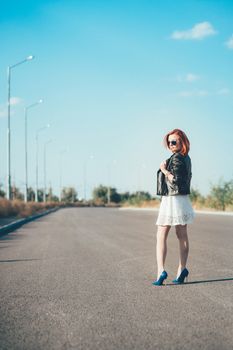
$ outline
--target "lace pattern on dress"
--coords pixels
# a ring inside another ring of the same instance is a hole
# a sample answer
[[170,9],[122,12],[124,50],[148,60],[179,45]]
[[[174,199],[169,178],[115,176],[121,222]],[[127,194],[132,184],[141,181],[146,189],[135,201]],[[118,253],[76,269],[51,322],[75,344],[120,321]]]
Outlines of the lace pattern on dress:
[[194,213],[192,211],[191,213],[187,213],[180,216],[172,216],[160,214],[156,223],[159,226],[161,221],[161,225],[184,225],[192,222],[194,217]]

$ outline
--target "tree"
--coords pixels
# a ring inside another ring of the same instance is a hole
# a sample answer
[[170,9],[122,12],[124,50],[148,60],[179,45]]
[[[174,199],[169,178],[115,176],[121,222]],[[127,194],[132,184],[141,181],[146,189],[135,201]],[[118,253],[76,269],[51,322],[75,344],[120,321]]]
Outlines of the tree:
[[13,200],[16,199],[22,200],[24,199],[24,195],[21,191],[20,193],[19,187],[18,189],[14,184],[12,187],[12,196]]
[[32,187],[29,187],[28,190],[27,197],[28,201],[35,201],[35,192]]
[[196,189],[191,188],[190,195],[190,197],[191,201],[195,201],[194,202],[198,200],[199,196],[200,198],[201,196],[200,192]]
[[135,195],[139,198],[137,199],[140,199],[140,201],[146,201],[151,200],[151,195],[147,192],[142,191],[138,191]]
[[95,188],[94,187],[93,193],[93,197],[94,201],[100,202],[98,201],[100,201],[105,204],[107,203],[108,199],[107,194],[108,196],[108,187],[101,185],[99,186]]
[[38,189],[38,202],[43,202],[43,198],[44,190],[42,189]]
[[194,203],[198,205],[202,205],[201,206],[205,204],[205,197],[201,195],[201,193],[196,189],[191,188],[190,195],[190,200]]
[[67,203],[73,203],[77,201],[77,195],[78,195],[76,190],[74,189],[76,188],[70,187],[64,187],[62,190],[62,194],[61,198],[62,196],[61,200]]
[[3,197],[4,198],[6,194],[2,187],[4,186],[2,185],[4,184],[0,183],[0,197]]
[[125,192],[120,194],[121,198],[122,203],[123,202],[129,200],[130,196],[130,193],[129,192]]
[[220,180],[218,185],[216,185],[212,186],[210,194],[207,198],[210,205],[211,206],[217,209],[221,209],[221,210],[225,211],[227,205],[233,204],[233,180],[227,182],[223,182],[223,180]]
[[110,202],[117,203],[121,202],[121,195],[119,194],[115,188],[110,188]]
[[106,186],[101,185],[93,189],[93,197],[94,201],[100,204],[106,204],[108,201],[108,191],[110,190],[110,198],[110,202],[114,203],[118,203],[121,202],[121,194],[118,193],[116,189],[117,188],[111,188],[111,186],[109,190],[109,188]]
[[135,205],[137,205],[141,203],[142,202],[149,201],[153,198],[152,197],[148,192],[141,191],[137,191],[137,192],[130,194],[128,195],[130,196],[125,196],[125,194],[123,194],[123,198],[127,198],[123,200],[127,200],[130,204]]

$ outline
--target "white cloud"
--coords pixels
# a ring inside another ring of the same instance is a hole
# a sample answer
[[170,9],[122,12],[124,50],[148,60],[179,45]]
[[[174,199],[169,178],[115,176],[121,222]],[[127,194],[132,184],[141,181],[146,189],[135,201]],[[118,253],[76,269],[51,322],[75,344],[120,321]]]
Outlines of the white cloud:
[[200,79],[200,76],[197,75],[192,73],[189,73],[184,76],[178,75],[177,77],[177,81],[180,82],[189,82],[191,83],[196,81]]
[[209,92],[205,90],[191,90],[189,91],[182,91],[178,93],[178,96],[183,97],[203,97],[209,95]]
[[222,88],[217,91],[213,92],[215,91],[210,92],[206,90],[196,90],[198,89],[192,90],[186,90],[178,92],[178,96],[181,97],[197,97],[214,96],[219,95],[221,96],[228,95],[232,92],[227,88]]
[[17,97],[11,97],[10,102],[10,103],[12,106],[17,105],[23,102],[23,100],[21,98]]
[[226,45],[229,49],[233,49],[233,35],[232,35],[229,40],[225,43]]
[[230,90],[227,88],[223,88],[217,91],[217,95],[229,95],[230,94]]
[[[14,110],[15,108],[13,107],[23,103],[23,99],[22,99],[19,97],[11,97],[10,102],[11,107],[12,106],[11,111],[11,115],[12,117],[15,113],[14,114]],[[8,117],[7,116],[7,112],[8,114],[7,107],[7,103],[3,103],[1,104],[0,105],[0,118]]]
[[217,34],[217,32],[209,22],[202,22],[202,23],[195,24],[193,28],[183,31],[175,31],[172,33],[171,38],[177,40],[200,40],[206,37]]
[[[2,108],[4,107],[0,107],[0,118],[6,118],[8,115],[8,111],[6,107]],[[11,109],[11,117],[15,116],[15,111]]]
[[186,76],[186,81],[189,82],[193,82],[198,80],[201,78],[199,76],[191,73],[188,73]]

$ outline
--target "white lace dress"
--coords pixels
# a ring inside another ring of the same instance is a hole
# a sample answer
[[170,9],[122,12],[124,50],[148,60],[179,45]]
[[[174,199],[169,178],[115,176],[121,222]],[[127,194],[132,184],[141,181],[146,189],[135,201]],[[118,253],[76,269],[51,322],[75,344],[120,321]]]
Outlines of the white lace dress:
[[155,225],[171,225],[171,226],[188,224],[193,222],[194,217],[194,213],[190,199],[188,195],[175,195],[171,196],[162,196],[158,217]]

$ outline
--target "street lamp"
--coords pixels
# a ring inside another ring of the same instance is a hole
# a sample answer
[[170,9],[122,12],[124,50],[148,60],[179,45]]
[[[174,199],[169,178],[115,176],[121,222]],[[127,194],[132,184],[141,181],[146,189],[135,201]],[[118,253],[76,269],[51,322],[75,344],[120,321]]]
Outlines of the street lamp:
[[46,148],[48,144],[52,142],[51,138],[50,140],[45,143],[44,146],[44,189],[43,198],[43,202],[46,202]]
[[8,104],[7,102],[8,108],[8,118],[7,137],[7,199],[11,200],[12,195],[11,197],[11,100],[11,70],[17,66],[22,64],[35,58],[33,57],[35,56],[30,55],[23,60],[13,65],[7,67],[7,72],[8,92]]
[[38,143],[38,137],[40,132],[44,130],[45,130],[50,127],[50,124],[45,125],[47,126],[41,128],[37,130],[36,137],[36,186],[35,197],[35,201],[38,202],[38,146],[39,148]]
[[27,148],[27,121],[28,111],[29,109],[38,105],[42,103],[44,101],[41,99],[35,103],[32,104],[24,108],[25,116],[25,199],[24,197],[25,202],[27,202],[28,186],[28,171]]

